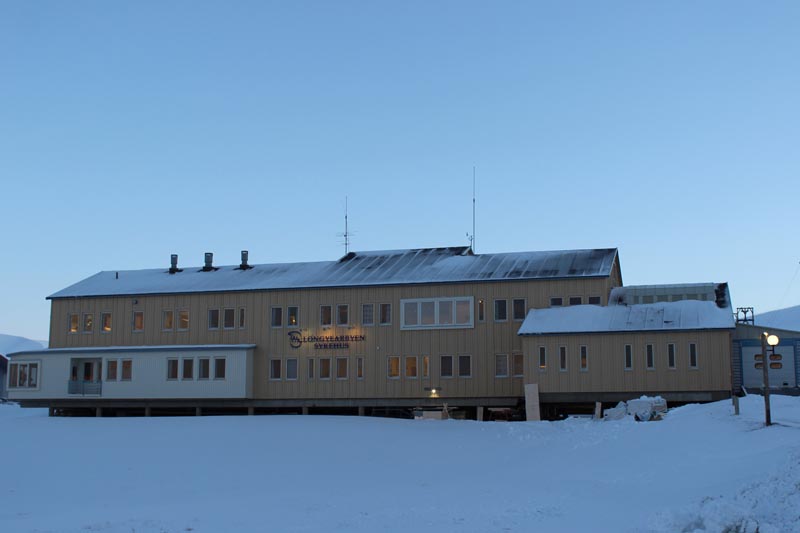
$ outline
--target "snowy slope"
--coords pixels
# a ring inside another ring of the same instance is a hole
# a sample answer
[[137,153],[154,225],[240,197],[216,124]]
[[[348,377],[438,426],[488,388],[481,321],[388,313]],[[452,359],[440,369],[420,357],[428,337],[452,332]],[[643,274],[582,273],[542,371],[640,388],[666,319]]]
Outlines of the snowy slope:
[[25,350],[40,350],[47,347],[47,343],[33,340],[23,337],[5,334],[0,334],[0,354],[6,355],[15,352]]
[[800,331],[800,305],[759,314],[755,318],[755,323],[759,325],[771,326],[775,328],[796,331]]
[[721,531],[728,526],[743,525],[763,533],[796,531],[800,517],[800,398],[773,396],[773,427],[762,427],[763,404],[758,396],[743,398],[741,417],[733,417],[730,402],[688,406],[671,411],[663,422],[637,423],[627,420],[606,423],[577,418],[561,422],[499,423],[461,421],[413,421],[359,417],[289,416],[148,418],[47,418],[45,412],[0,405],[0,428],[14,439],[0,439],[0,456],[6,458],[0,492],[0,531],[204,532],[415,531],[433,532],[556,531]]

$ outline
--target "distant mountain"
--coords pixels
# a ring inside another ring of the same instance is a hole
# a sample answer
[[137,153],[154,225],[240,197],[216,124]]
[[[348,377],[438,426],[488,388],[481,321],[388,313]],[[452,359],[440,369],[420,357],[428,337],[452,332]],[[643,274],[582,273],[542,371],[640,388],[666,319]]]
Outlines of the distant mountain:
[[30,350],[40,350],[47,347],[47,343],[18,336],[4,334],[0,334],[0,354],[5,355],[19,351]]
[[791,330],[796,331],[800,331],[800,305],[791,307],[755,315],[755,323],[758,325],[771,326],[775,328]]

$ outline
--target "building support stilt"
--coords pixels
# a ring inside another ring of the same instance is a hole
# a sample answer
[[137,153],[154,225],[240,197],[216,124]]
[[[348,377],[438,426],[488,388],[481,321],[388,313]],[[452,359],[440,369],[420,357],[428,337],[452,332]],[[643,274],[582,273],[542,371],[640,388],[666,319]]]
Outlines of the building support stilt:
[[202,408],[200,407],[196,407],[195,410],[195,416],[202,416]]

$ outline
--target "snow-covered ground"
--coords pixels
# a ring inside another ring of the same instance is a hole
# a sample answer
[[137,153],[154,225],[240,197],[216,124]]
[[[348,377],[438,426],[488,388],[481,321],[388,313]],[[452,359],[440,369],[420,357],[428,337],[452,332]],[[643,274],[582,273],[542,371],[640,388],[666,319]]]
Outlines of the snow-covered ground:
[[800,527],[800,398],[773,397],[774,427],[764,428],[762,398],[752,396],[742,399],[742,416],[733,416],[730,401],[672,409],[662,422],[637,423],[628,419],[611,423],[572,418],[562,422],[498,423],[462,421],[414,421],[357,417],[291,416],[145,418],[48,418],[45,411],[0,406],[2,468],[0,475],[0,531],[218,532],[233,531],[428,531],[432,532],[555,531],[758,531],[798,531]]
[[795,331],[800,331],[800,305],[795,306],[768,312],[756,315],[755,319],[755,323],[759,325],[769,326],[780,329],[785,329]]

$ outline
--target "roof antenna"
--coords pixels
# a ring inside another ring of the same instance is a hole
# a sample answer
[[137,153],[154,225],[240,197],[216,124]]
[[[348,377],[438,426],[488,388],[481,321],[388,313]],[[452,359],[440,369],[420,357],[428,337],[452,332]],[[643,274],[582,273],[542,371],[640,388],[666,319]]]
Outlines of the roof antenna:
[[340,233],[337,235],[344,238],[343,243],[345,247],[345,254],[346,256],[349,252],[350,238],[352,234],[348,228],[348,198],[346,195],[345,200],[345,229],[344,233]]
[[475,231],[476,221],[475,223],[476,215],[476,199],[475,186],[476,182],[475,173],[475,166],[473,166],[473,186],[472,209],[472,233],[467,233],[467,237],[469,241],[470,245],[470,251],[474,253],[475,249]]

